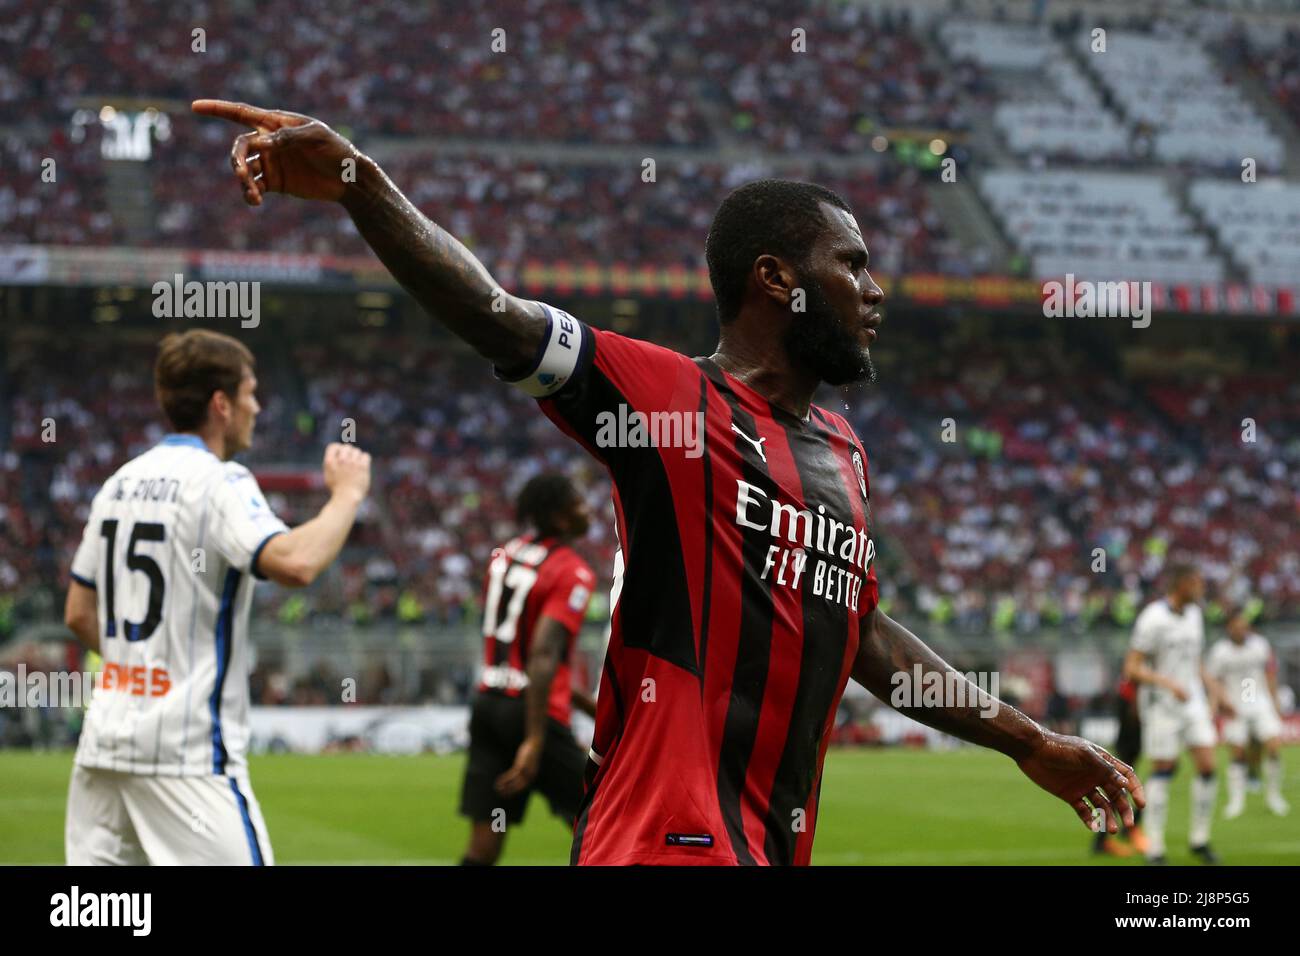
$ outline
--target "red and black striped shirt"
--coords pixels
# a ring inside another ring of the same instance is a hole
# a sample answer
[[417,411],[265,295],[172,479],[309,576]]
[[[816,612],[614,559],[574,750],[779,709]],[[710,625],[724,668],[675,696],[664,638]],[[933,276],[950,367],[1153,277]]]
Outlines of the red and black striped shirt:
[[705,358],[692,359],[667,349],[595,329],[563,316],[581,331],[578,365],[561,390],[540,402],[545,414],[607,466],[613,480],[623,579],[616,583],[610,642],[601,679],[587,793],[575,829],[572,862],[583,864],[807,864],[810,859],[824,756],[833,722],[858,646],[859,621],[877,605],[865,453],[842,417],[814,406],[805,420],[776,406]]
[[550,617],[562,625],[568,635],[548,696],[548,715],[567,728],[571,717],[572,682],[571,669],[575,641],[583,621],[595,582],[591,568],[573,549],[550,538],[538,540],[527,534],[493,550],[484,585],[484,666],[480,678],[479,691],[514,697],[522,696],[528,683],[527,669],[534,634],[541,617]]

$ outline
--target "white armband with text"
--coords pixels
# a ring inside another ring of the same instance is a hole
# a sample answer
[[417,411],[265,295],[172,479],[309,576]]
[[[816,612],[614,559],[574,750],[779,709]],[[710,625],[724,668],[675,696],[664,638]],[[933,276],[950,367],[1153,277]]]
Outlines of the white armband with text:
[[541,347],[530,372],[518,379],[505,379],[496,371],[497,377],[509,384],[516,386],[534,398],[542,398],[555,394],[569,381],[578,365],[584,334],[582,324],[568,313],[539,302],[547,313],[547,325]]

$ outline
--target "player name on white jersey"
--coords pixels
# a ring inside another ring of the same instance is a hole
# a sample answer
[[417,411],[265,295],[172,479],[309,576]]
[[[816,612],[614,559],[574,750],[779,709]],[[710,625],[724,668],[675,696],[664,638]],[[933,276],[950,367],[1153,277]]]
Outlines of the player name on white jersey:
[[77,752],[78,765],[132,772],[174,775],[228,774],[245,769],[248,738],[248,624],[256,559],[267,539],[288,530],[269,507],[250,471],[240,464],[218,460],[196,435],[172,435],[119,469],[97,494],[71,570],[75,579],[97,590],[103,675],[89,708]]

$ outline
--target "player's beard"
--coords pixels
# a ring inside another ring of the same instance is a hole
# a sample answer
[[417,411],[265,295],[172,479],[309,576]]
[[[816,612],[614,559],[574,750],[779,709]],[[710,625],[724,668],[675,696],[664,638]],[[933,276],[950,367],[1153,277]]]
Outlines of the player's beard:
[[817,281],[809,279],[799,284],[805,293],[804,301],[805,309],[788,328],[784,343],[788,354],[794,362],[814,372],[823,381],[833,386],[840,386],[852,383],[873,384],[876,380],[877,374],[868,349],[836,314]]

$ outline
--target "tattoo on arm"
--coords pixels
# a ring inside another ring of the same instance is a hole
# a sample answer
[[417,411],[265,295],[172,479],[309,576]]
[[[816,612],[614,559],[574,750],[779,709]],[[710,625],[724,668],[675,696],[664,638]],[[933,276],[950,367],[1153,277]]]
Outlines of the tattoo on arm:
[[546,321],[540,305],[510,295],[501,289],[481,261],[460,241],[421,213],[371,160],[364,161],[364,186],[345,197],[343,204],[365,240],[394,277],[426,311],[505,373],[526,371],[541,344]]

